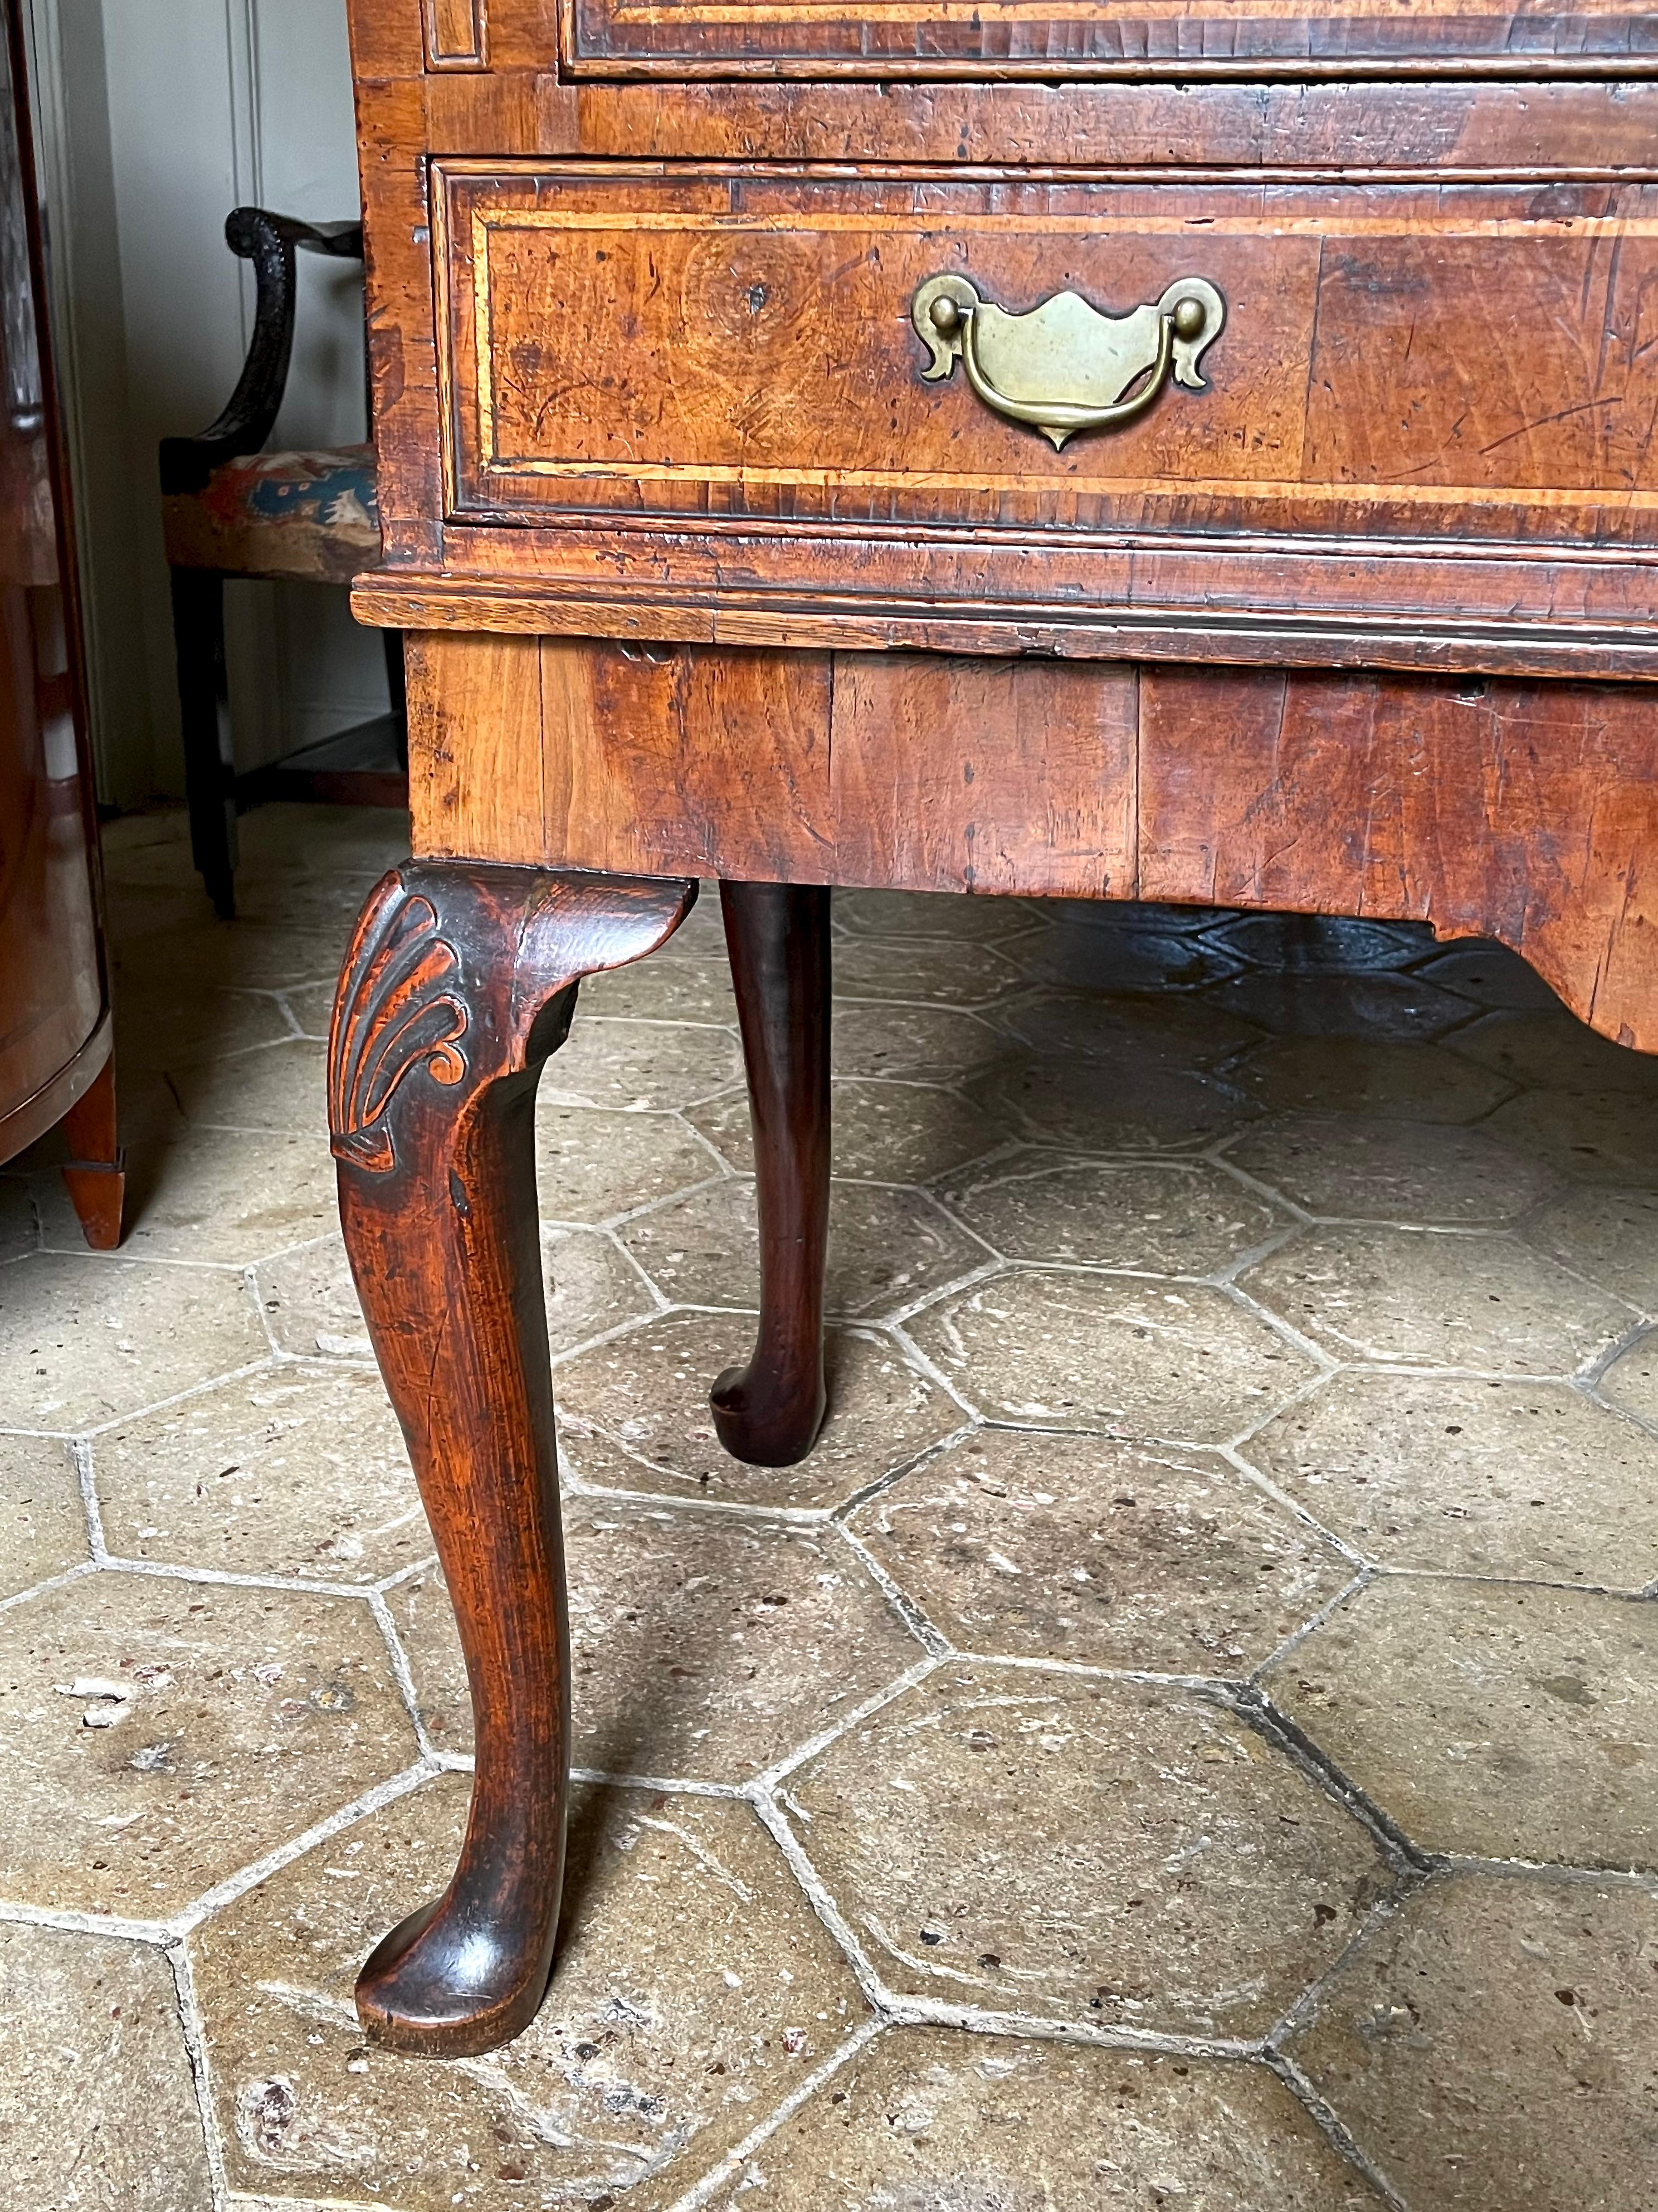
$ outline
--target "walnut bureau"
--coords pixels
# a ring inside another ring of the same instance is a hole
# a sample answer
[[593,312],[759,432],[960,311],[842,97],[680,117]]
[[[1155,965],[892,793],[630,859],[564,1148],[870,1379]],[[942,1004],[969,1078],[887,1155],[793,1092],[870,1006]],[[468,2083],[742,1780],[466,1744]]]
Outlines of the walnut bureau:
[[828,1187],[828,900],[835,884],[1178,902],[1413,918],[1507,941],[1606,1035],[1658,1050],[1658,10],[1612,0],[352,0],[385,559],[355,586],[359,615],[407,633],[415,859],[375,891],[345,963],[330,1057],[330,1111],[349,1249],[454,1598],[478,1722],[471,1821],[452,1887],[380,1942],[357,1992],[370,2032],[420,2053],[475,2053],[518,2032],[543,1997],[557,1927],[568,1758],[567,1636],[531,1146],[535,1079],[568,1029],[581,976],[641,957],[671,936],[704,876],[720,878],[756,1123],[764,1289],[753,1358],[714,1386],[720,1434],[738,1457],[780,1464],[809,1449],[823,1409],[820,1306]]

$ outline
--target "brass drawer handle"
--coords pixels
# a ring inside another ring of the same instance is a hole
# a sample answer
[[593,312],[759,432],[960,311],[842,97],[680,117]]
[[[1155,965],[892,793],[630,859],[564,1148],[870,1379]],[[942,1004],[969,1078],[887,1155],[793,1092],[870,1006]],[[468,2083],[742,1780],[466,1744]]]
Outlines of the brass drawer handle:
[[1143,305],[1124,317],[1105,316],[1073,292],[1060,292],[1026,314],[1013,314],[982,299],[972,283],[957,275],[937,275],[920,284],[912,302],[912,322],[933,358],[921,375],[929,380],[948,377],[959,356],[975,395],[997,413],[1040,429],[1059,450],[1078,431],[1114,426],[1139,416],[1157,398],[1172,365],[1175,380],[1193,389],[1205,388],[1196,362],[1224,325],[1226,306],[1219,291],[1204,278],[1187,277],[1171,284],[1155,305]]

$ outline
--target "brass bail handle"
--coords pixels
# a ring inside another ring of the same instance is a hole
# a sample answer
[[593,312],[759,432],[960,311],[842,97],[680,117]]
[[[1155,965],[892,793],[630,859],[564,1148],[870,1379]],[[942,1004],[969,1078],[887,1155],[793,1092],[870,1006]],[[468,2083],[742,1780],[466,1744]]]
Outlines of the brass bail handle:
[[912,301],[912,325],[933,358],[922,374],[929,381],[950,376],[959,357],[971,388],[982,403],[1006,418],[1039,428],[1059,450],[1078,430],[1107,428],[1133,420],[1151,405],[1173,373],[1174,380],[1195,390],[1205,387],[1196,363],[1225,324],[1226,305],[1216,286],[1202,277],[1183,277],[1169,286],[1158,301],[1119,318],[1104,315],[1073,292],[1061,292],[1026,314],[1012,314],[982,298],[972,283],[957,275],[938,275],[924,281]]

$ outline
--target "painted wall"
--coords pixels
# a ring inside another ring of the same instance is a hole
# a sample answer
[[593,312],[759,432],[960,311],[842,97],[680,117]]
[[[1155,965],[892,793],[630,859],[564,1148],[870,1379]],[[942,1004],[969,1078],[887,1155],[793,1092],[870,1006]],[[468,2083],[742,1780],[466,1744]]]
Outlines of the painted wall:
[[[54,276],[79,435],[77,474],[91,617],[95,730],[106,796],[121,805],[182,788],[168,599],[154,454],[161,435],[202,428],[217,413],[238,375],[252,319],[252,278],[223,246],[224,216],[245,200],[311,219],[349,220],[359,210],[344,0],[33,0],[42,58],[48,182],[63,248]],[[246,768],[385,709],[386,686],[379,639],[352,623],[343,592],[246,584],[229,592],[232,696],[240,764]],[[298,340],[277,444],[337,444],[363,436],[361,283],[355,267],[302,257]]]

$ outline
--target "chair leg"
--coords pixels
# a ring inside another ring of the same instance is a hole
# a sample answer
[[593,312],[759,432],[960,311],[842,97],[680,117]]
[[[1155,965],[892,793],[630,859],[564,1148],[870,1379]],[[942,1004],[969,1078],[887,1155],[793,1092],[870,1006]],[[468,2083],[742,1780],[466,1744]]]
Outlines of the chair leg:
[[125,1183],[123,1157],[118,1140],[114,1062],[112,1054],[98,1077],[65,1117],[61,1127],[73,1158],[60,1170],[89,1248],[100,1251],[116,1249],[121,1238]]
[[406,772],[408,766],[408,722],[406,677],[403,633],[398,629],[381,632],[387,677],[390,709],[397,726],[397,755],[400,767]]
[[237,842],[234,756],[229,714],[223,619],[223,577],[210,571],[175,568],[171,573],[174,639],[193,860],[216,909],[223,919],[234,918]]
[[720,1376],[709,1401],[720,1442],[737,1458],[757,1465],[789,1466],[805,1456],[815,1441],[827,1409],[822,1336],[830,1163],[830,893],[827,888],[724,882],[721,898],[747,1070],[756,1156],[761,1242],[761,1316],[756,1345],[748,1364]]
[[544,1994],[556,1932],[562,1871],[569,1743],[568,1639],[550,1374],[537,1218],[532,1101],[541,1065],[567,1034],[580,976],[644,957],[669,936],[695,901],[695,884],[572,876],[479,863],[411,863],[382,880],[366,907],[342,975],[329,1051],[329,1109],[345,1239],[370,1334],[404,1433],[453,1603],[471,1686],[477,1753],[469,1822],[456,1875],[444,1897],[392,1930],[367,1960],[356,1987],[359,2015],[377,2041],[417,2056],[459,2057],[496,2047],[529,2024]]

